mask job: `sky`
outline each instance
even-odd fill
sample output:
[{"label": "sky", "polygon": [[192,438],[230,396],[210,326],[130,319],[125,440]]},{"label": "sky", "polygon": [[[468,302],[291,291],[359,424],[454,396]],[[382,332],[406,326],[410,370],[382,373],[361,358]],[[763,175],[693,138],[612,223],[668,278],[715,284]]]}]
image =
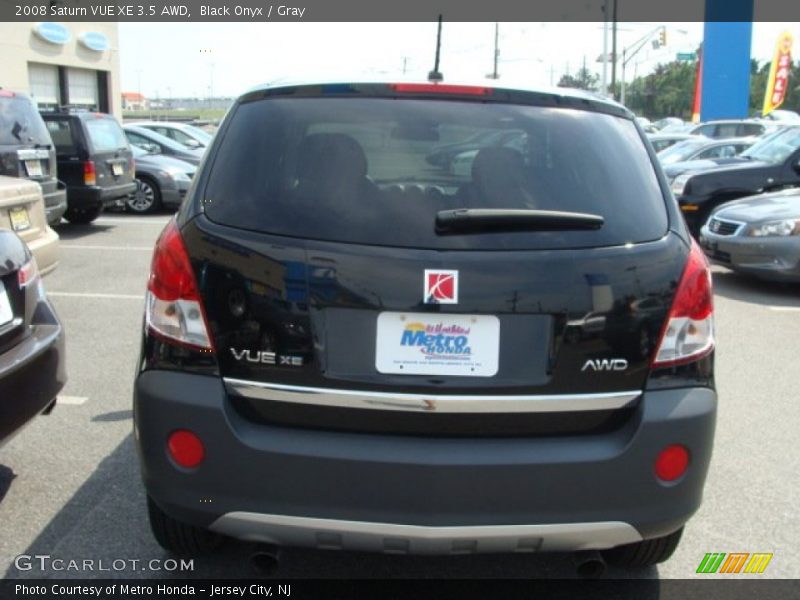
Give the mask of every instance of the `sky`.
[{"label": "sky", "polygon": [[[400,75],[425,78],[433,66],[436,32],[436,23],[334,23],[304,22],[296,23],[119,23],[121,74],[123,91],[139,91],[149,98],[235,96],[256,85],[281,77],[302,78],[366,75]],[[534,86],[555,85],[564,73],[573,73],[586,62],[586,67],[599,75],[602,71],[603,23],[499,23],[499,80],[522,81]],[[492,73],[495,23],[443,23],[441,69],[446,79],[480,79]],[[695,51],[702,40],[703,22],[682,23],[619,23],[618,55],[641,39],[664,25],[667,31],[667,45],[655,50],[648,42],[627,66],[626,81],[650,71],[658,64],[673,61],[677,53]],[[795,56],[800,42],[800,23],[755,22],[750,55],[763,62],[771,59],[777,37],[786,29],[795,35]]]}]

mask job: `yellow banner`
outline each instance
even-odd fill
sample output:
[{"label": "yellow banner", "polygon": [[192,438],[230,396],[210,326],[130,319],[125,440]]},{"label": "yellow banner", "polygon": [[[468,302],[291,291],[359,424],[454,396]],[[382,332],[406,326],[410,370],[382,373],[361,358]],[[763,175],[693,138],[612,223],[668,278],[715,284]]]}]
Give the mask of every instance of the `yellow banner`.
[{"label": "yellow banner", "polygon": [[788,83],[789,74],[791,69],[791,49],[793,37],[788,31],[781,34],[778,39],[774,56],[771,67],[761,115],[765,116],[780,106],[784,100]]}]

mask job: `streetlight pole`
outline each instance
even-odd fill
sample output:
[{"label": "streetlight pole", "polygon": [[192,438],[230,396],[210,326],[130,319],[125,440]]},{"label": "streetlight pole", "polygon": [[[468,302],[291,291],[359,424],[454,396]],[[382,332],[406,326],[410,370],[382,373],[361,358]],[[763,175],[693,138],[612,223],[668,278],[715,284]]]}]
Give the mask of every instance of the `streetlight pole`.
[{"label": "streetlight pole", "polygon": [[604,14],[603,35],[603,53],[602,72],[601,89],[604,96],[608,93],[607,69],[608,65],[608,30],[607,7],[607,1],[605,1],[603,9]]}]

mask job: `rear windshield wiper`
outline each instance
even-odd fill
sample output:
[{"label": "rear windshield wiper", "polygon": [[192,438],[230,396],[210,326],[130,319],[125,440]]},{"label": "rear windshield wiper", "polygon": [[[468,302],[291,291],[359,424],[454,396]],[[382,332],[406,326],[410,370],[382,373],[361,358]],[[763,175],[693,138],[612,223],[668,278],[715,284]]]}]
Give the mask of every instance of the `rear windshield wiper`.
[{"label": "rear windshield wiper", "polygon": [[604,225],[604,217],[595,214],[544,210],[520,209],[463,209],[443,210],[438,212],[436,218],[436,232],[442,235],[460,233],[476,233],[502,231],[537,231],[596,230]]}]

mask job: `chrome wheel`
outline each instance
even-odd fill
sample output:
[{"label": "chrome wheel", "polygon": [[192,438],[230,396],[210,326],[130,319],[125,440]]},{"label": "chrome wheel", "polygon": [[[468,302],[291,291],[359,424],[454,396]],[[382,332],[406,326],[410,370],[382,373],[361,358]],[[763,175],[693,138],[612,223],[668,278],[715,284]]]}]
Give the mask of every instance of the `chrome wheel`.
[{"label": "chrome wheel", "polygon": [[158,192],[154,185],[147,181],[143,180],[138,180],[137,185],[137,189],[126,201],[126,205],[129,210],[138,213],[144,213],[151,212],[157,207],[157,198]]}]

